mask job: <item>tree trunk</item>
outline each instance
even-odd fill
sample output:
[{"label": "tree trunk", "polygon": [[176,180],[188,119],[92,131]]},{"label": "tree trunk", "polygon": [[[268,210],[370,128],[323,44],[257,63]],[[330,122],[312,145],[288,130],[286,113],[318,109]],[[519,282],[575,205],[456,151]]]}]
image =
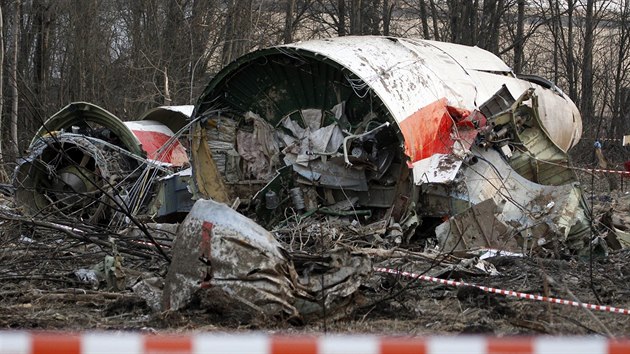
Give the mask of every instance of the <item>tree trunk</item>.
[{"label": "tree trunk", "polygon": [[383,0],[382,14],[383,28],[383,33],[381,33],[385,36],[390,36],[391,15],[394,5],[394,3],[390,4],[390,0]]},{"label": "tree trunk", "polygon": [[362,24],[361,13],[362,15],[362,0],[351,0],[350,34],[357,35],[361,34]]},{"label": "tree trunk", "polygon": [[468,1],[450,0],[449,2],[451,42],[468,45],[474,45],[473,38],[474,40],[474,32],[476,32],[476,7],[478,3],[477,0],[473,1]]},{"label": "tree trunk", "polygon": [[523,60],[524,38],[524,28],[525,0],[518,0],[517,11],[517,29],[515,38],[514,53],[514,72],[518,73],[522,72]]},{"label": "tree trunk", "polygon": [[48,103],[48,95],[46,95],[48,85],[48,81],[50,62],[50,29],[52,20],[51,17],[51,4],[46,1],[40,1],[33,4],[35,17],[35,34],[35,42],[33,64],[33,88],[34,94],[37,98],[38,104],[34,108],[40,117],[44,116]]},{"label": "tree trunk", "polygon": [[433,40],[439,41],[441,40],[441,36],[439,32],[439,18],[436,5],[434,0],[430,0],[432,19],[433,28],[434,36]]},{"label": "tree trunk", "polygon": [[292,43],[293,41],[293,26],[295,7],[295,0],[286,0],[285,19],[285,24],[284,28],[283,39],[285,44]]},{"label": "tree trunk", "polygon": [[499,48],[499,40],[501,29],[501,17],[503,13],[505,5],[505,0],[498,0],[496,4],[495,10],[491,18],[491,27],[489,32],[490,40],[487,48],[486,49],[493,53],[498,54]]},{"label": "tree trunk", "polygon": [[628,133],[627,129],[630,116],[630,110],[628,105],[630,104],[630,88],[624,87],[627,77],[627,59],[630,55],[629,51],[630,47],[630,22],[628,16],[630,16],[630,0],[624,3],[619,16],[619,40],[617,48],[614,79],[614,90],[612,108],[612,118],[610,130],[610,136],[619,137]]},{"label": "tree trunk", "polygon": [[347,0],[338,0],[338,25],[337,32],[338,36],[344,36],[347,34],[346,29],[346,6],[345,1]]},{"label": "tree trunk", "polygon": [[[553,63],[554,83],[558,84],[559,80],[559,52],[560,48],[559,41],[559,34],[560,32],[559,27],[561,24],[561,19],[555,20],[552,19],[552,33],[554,46],[553,51]],[[556,16],[553,13],[554,6],[549,6],[552,10],[552,16]]]},{"label": "tree trunk", "polygon": [[581,89],[580,107],[582,115],[588,123],[593,121],[593,79],[593,33],[595,29],[594,18],[594,4],[595,0],[587,0],[585,19],[585,31],[583,57],[582,66]]},{"label": "tree trunk", "polygon": [[461,33],[460,29],[461,25],[461,11],[462,5],[459,1],[453,0],[449,0],[448,6],[450,23],[450,41],[454,43],[461,43],[460,37]]},{"label": "tree trunk", "polygon": [[[569,89],[569,95],[571,99],[576,101],[578,100],[577,89],[577,83],[575,71],[575,61],[573,51],[574,47],[573,28],[573,22],[574,0],[569,0],[567,3],[567,45],[565,49],[566,51],[566,61],[567,77]],[[558,21],[560,21],[559,26],[563,26],[561,16]]]},{"label": "tree trunk", "polygon": [[[4,75],[4,33],[3,14],[1,4],[0,5],[0,164],[5,167],[5,161],[3,153],[2,144],[3,143],[2,134],[4,115],[3,116],[4,102],[4,94],[3,89]],[[3,177],[6,177],[6,172],[4,168],[1,168],[0,171],[4,180],[3,182],[9,182]]]},{"label": "tree trunk", "polygon": [[10,125],[10,134],[11,140],[10,145],[12,149],[13,156],[10,157],[14,159],[18,157],[19,148],[18,129],[17,125],[18,117],[18,105],[19,95],[17,74],[18,72],[18,60],[20,28],[20,6],[21,8],[20,0],[15,0],[15,8],[13,26],[13,58],[11,70],[12,99],[12,105]]},{"label": "tree trunk", "polygon": [[424,0],[420,0],[420,13],[422,29],[423,37],[425,39],[429,39],[429,33],[428,16],[427,11],[426,4]]},{"label": "tree trunk", "polygon": [[224,66],[247,52],[251,45],[252,15],[252,0],[234,0],[228,10],[228,16],[226,22],[226,29],[224,33],[223,61]]}]

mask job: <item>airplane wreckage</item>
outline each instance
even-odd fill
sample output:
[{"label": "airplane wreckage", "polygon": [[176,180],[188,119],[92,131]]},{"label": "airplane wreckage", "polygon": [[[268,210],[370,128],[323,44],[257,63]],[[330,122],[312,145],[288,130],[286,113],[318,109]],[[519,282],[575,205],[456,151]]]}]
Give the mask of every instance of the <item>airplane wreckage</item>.
[{"label": "airplane wreckage", "polygon": [[323,303],[319,294],[327,283],[326,307],[345,302],[372,270],[369,256],[333,249],[321,279],[298,267],[270,230],[312,218],[330,217],[346,220],[354,227],[377,229],[375,238],[394,247],[406,247],[419,242],[447,253],[479,249],[494,249],[522,253],[576,254],[588,248],[591,232],[586,207],[575,173],[568,167],[568,151],[581,137],[581,117],[574,103],[554,84],[537,76],[515,74],[496,56],[479,48],[432,41],[385,37],[354,37],[350,36],[288,44],[248,53],[227,66],[212,79],[194,107],[163,107],[133,122],[123,122],[106,111],[89,103],[73,103],[47,121],[31,143],[29,156],[20,162],[15,174],[16,200],[34,215],[77,216],[83,220],[119,226],[131,217],[160,220],[185,215],[173,244],[171,264],[157,309],[181,309],[198,288],[215,287],[264,313],[306,317]]}]

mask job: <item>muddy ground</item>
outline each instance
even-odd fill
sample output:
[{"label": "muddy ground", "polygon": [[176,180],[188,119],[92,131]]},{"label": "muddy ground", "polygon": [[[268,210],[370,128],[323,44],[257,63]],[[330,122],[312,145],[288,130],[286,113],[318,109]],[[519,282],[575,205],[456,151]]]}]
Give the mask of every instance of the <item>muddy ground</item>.
[{"label": "muddy ground", "polygon": [[[119,269],[126,275],[121,291],[115,291],[104,281],[89,283],[81,281],[75,273],[79,269],[92,267],[113,252],[104,230],[86,229],[77,235],[45,224],[35,224],[21,218],[8,197],[3,202],[0,247],[0,329],[47,330],[122,330],[146,332],[233,331],[261,330],[273,332],[302,333],[343,332],[418,335],[477,333],[497,335],[546,334],[598,334],[610,336],[623,336],[630,332],[630,316],[588,310],[569,306],[538,302],[485,293],[475,288],[466,287],[460,288],[374,272],[354,296],[349,311],[323,310],[320,318],[304,323],[253,316],[248,309],[206,292],[201,292],[190,305],[181,311],[155,312],[129,288],[142,278],[164,275],[168,266],[161,256],[148,247],[139,249],[136,255],[127,254],[129,244],[116,242],[123,257]],[[436,254],[412,245],[409,256],[374,257],[375,263],[384,262],[420,273],[504,289],[590,303],[630,309],[630,250],[609,251],[607,256],[555,259],[532,257],[498,257],[487,259],[500,274],[496,275],[461,266],[464,257]],[[605,192],[605,179],[597,177],[593,195],[595,220],[611,207],[621,219],[630,219],[630,195],[626,192]],[[80,235],[98,236],[100,231],[103,241],[98,245]],[[591,191],[587,186],[585,194],[590,200]],[[587,174],[585,184],[590,186]]]}]

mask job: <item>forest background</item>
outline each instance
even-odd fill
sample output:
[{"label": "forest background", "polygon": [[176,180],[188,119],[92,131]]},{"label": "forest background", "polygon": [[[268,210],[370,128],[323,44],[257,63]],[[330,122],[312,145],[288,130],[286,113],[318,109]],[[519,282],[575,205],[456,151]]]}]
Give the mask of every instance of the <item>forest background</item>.
[{"label": "forest background", "polygon": [[[70,102],[85,101],[100,105],[124,120],[133,120],[148,109],[161,105],[193,104],[211,77],[226,64],[249,51],[278,44],[311,39],[350,35],[378,35],[420,38],[479,46],[498,55],[518,73],[536,74],[555,82],[575,101],[583,115],[584,132],[581,152],[591,149],[596,138],[619,138],[630,133],[629,105],[630,99],[630,0],[132,0],[0,0],[0,109],[1,157],[5,167],[10,171],[16,158],[22,154],[33,134],[46,119]],[[618,144],[605,144],[605,151],[617,161],[624,161],[629,154]],[[591,154],[577,153],[576,158],[590,161]]]}]

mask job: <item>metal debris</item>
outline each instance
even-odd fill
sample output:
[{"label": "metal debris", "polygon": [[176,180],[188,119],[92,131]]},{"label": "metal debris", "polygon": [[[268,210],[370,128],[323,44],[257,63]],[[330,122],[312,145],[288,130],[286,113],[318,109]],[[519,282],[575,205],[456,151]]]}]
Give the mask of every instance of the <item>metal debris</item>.
[{"label": "metal debris", "polygon": [[[212,143],[218,135],[223,151],[231,151],[232,167],[228,170],[225,158],[192,150],[193,174],[197,197],[212,198],[208,191],[223,188],[202,174],[220,172],[228,200],[239,198],[242,211],[256,210],[256,219],[269,228],[294,215],[298,218],[322,214],[348,218],[369,225],[386,219],[385,224],[398,226],[391,236],[397,243],[437,237],[443,250],[499,247],[516,252],[533,251],[556,241],[566,245],[562,252],[574,254],[587,246],[589,221],[574,172],[568,166],[566,151],[578,142],[581,132],[581,118],[574,103],[553,84],[534,76],[515,76],[499,58],[481,49],[431,41],[384,37],[346,37],[296,43],[260,50],[237,59],[212,79],[196,105],[192,116],[201,119],[194,130]],[[303,203],[293,203],[292,190],[309,197]],[[352,206],[347,211],[330,213],[341,202]],[[440,227],[436,220],[452,218]],[[466,229],[452,227],[462,223],[469,225]]]},{"label": "metal debris", "polygon": [[200,288],[209,287],[218,287],[259,313],[273,315],[284,314],[290,317],[299,315],[293,304],[297,276],[288,260],[288,255],[270,233],[252,221],[223,204],[208,200],[198,200],[181,225],[174,246],[172,263],[166,278],[163,301],[164,310],[178,310],[188,303],[192,294]]},{"label": "metal debris", "polygon": [[[107,224],[132,240],[139,232],[153,234],[149,247],[169,247],[172,258],[164,283],[154,277],[137,282],[133,288],[156,311],[181,310],[196,296],[216,302],[227,299],[251,314],[298,321],[349,314],[359,305],[359,287],[372,283],[373,257],[378,256],[382,266],[391,267],[429,258],[434,275],[458,273],[497,275],[496,269],[482,258],[491,254],[528,255],[539,253],[556,255],[578,255],[591,245],[589,213],[566,153],[581,137],[581,119],[574,103],[555,86],[534,76],[516,76],[499,58],[481,49],[439,42],[386,37],[346,37],[292,44],[255,51],[236,60],[212,79],[195,107],[161,107],[146,113],[140,121],[124,123],[98,106],[74,102],[51,118],[32,141],[29,157],[20,162],[15,176],[16,198],[30,213],[69,217]],[[134,221],[136,217],[173,221],[190,211],[178,229],[175,240]],[[618,244],[625,245],[624,231],[611,227],[615,235]],[[117,289],[121,280],[110,276],[110,287]],[[122,270],[109,260],[105,269]],[[189,123],[172,117],[190,116]],[[184,145],[177,140],[188,133]],[[190,162],[183,145],[189,146]],[[448,266],[433,265],[449,261]]]},{"label": "metal debris", "polygon": [[[68,105],[45,122],[31,142],[28,156],[19,161],[13,181],[16,201],[30,214],[39,216],[82,220],[97,224],[107,223],[114,228],[124,227],[129,217],[150,214],[159,217],[178,212],[186,212],[190,206],[183,203],[167,203],[172,198],[179,200],[191,199],[186,189],[183,197],[169,195],[165,198],[164,193],[176,195],[183,189],[181,180],[184,175],[174,173],[189,165],[187,154],[177,135],[165,125],[157,121],[147,120],[124,122],[98,106],[83,102],[76,102]],[[179,116],[179,124],[171,125],[185,127],[187,117]],[[157,183],[159,177],[174,176],[170,180]],[[154,195],[158,195],[157,201],[153,201]],[[153,202],[152,211],[148,206]],[[147,117],[157,117],[154,113]]]}]

